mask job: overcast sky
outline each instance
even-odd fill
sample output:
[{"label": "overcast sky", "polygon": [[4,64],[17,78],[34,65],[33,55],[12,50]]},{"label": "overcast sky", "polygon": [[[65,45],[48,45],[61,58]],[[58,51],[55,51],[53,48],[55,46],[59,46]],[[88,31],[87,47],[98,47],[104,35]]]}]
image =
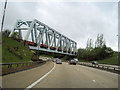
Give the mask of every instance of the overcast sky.
[{"label": "overcast sky", "polygon": [[9,2],[9,0],[8,1],[8,2],[5,19],[4,28],[4,29],[8,29],[12,30],[14,26],[17,19],[26,20],[31,20],[36,19],[46,24],[54,29],[59,32],[63,34],[73,40],[77,42],[77,47],[80,48],[84,48],[86,47],[86,43],[88,38],[92,38],[94,41],[96,38],[98,33],[99,34],[104,34],[104,36],[106,43],[107,46],[112,48],[113,50],[118,51],[118,36],[117,38],[118,30],[118,3],[116,2],[68,2],[69,0],[66,2],[47,2],[43,0],[39,2]]}]

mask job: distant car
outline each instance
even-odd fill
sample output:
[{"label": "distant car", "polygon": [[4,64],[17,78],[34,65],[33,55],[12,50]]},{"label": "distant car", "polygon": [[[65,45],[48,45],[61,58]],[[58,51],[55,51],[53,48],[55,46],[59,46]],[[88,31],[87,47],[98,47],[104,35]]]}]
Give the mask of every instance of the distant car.
[{"label": "distant car", "polygon": [[47,58],[47,61],[50,61],[50,58]]},{"label": "distant car", "polygon": [[70,60],[69,64],[73,64],[76,65],[77,64],[76,60]]},{"label": "distant car", "polygon": [[57,64],[62,64],[62,61],[61,60],[57,60],[56,63]]},{"label": "distant car", "polygon": [[75,62],[78,62],[78,59],[77,58],[73,60],[77,61]]},{"label": "distant car", "polygon": [[56,62],[56,59],[51,60],[54,62]]},{"label": "distant car", "polygon": [[98,65],[98,62],[96,61],[92,61],[92,64]]}]

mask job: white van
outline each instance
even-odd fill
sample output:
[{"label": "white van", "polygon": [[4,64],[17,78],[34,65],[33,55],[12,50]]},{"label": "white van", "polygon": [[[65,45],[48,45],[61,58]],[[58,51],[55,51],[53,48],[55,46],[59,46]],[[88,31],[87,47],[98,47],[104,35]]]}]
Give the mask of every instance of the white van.
[{"label": "white van", "polygon": [[77,58],[73,59],[77,62],[78,62],[78,59]]}]

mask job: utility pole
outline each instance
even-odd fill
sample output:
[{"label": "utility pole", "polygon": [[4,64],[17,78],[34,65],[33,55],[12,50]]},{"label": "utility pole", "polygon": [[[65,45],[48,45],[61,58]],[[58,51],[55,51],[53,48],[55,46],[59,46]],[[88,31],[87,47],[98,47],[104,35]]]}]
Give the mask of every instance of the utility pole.
[{"label": "utility pole", "polygon": [[7,4],[7,0],[5,2],[3,15],[2,19],[1,32],[3,31],[3,27],[4,23],[5,13]]}]

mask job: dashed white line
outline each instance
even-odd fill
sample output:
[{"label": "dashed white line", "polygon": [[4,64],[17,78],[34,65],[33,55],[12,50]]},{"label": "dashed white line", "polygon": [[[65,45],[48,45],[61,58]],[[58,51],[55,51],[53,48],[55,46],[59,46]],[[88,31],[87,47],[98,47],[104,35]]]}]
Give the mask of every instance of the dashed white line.
[{"label": "dashed white line", "polygon": [[54,65],[54,67],[47,73],[36,81],[24,89],[24,90],[28,90],[34,86],[47,76],[49,74],[53,71],[56,66],[55,62]]},{"label": "dashed white line", "polygon": [[97,81],[93,80],[91,80],[95,83]]}]

